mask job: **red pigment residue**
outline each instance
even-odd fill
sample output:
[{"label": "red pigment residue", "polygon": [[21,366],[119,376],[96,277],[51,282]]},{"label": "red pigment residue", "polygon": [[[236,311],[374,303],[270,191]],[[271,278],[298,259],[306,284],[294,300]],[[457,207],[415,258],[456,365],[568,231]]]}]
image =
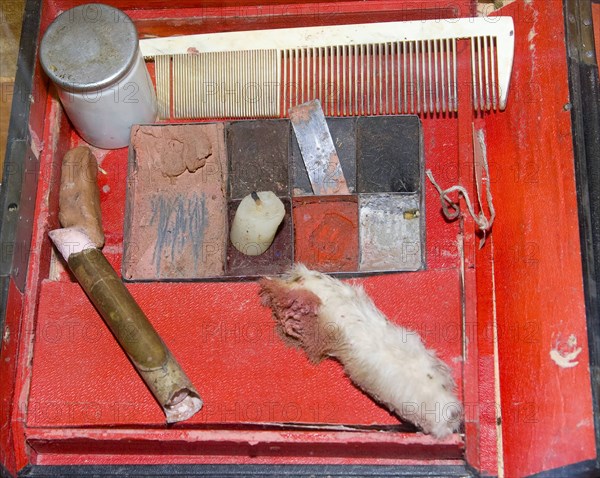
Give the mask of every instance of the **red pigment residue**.
[{"label": "red pigment residue", "polygon": [[294,199],[295,259],[309,267],[325,272],[356,271],[358,267],[359,245],[358,236],[358,210],[356,198],[348,196],[335,196],[333,197],[307,197]]},{"label": "red pigment residue", "polygon": [[314,293],[301,287],[292,288],[285,280],[264,278],[259,281],[261,289],[260,294],[263,305],[271,308],[277,326],[277,330],[281,338],[289,345],[302,348],[313,363],[318,363],[327,356],[332,349],[331,340],[332,335],[323,330],[320,324],[318,313],[321,301]]},{"label": "red pigment residue", "polygon": [[218,124],[195,124],[191,125],[150,125],[134,126],[132,130],[131,157],[135,159],[127,179],[129,220],[125,228],[125,251],[123,259],[123,271],[125,278],[132,280],[183,280],[222,276],[224,272],[227,203],[225,198],[226,166],[223,125]]}]

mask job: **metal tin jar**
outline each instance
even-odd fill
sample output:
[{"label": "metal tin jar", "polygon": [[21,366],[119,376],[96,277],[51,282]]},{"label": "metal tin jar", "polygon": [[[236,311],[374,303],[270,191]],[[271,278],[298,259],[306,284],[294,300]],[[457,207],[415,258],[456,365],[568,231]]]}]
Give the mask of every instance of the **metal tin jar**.
[{"label": "metal tin jar", "polygon": [[122,11],[104,4],[85,4],[66,11],[57,17],[47,30],[41,43],[40,52],[40,61],[45,72],[57,87],[61,102],[71,122],[82,138],[92,145],[106,149],[125,147],[129,144],[130,130],[133,124],[155,122],[157,115],[156,95],[139,47],[137,32],[130,18]]}]

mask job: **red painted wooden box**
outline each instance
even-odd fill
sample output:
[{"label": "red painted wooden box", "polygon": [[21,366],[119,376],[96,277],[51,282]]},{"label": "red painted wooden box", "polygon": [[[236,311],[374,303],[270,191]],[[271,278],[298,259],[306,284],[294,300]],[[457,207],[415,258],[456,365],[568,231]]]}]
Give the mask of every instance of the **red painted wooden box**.
[{"label": "red painted wooden box", "polygon": [[[594,410],[597,402],[598,312],[593,251],[597,251],[598,187],[593,180],[597,136],[597,69],[593,55],[586,57],[589,1],[525,0],[510,2],[497,13],[514,17],[516,50],[507,110],[476,115],[472,108],[468,43],[459,52],[458,114],[422,114],[425,165],[443,186],[463,184],[473,198],[475,187],[473,163],[473,126],[485,132],[496,221],[483,247],[470,215],[452,223],[443,218],[436,189],[426,182],[426,270],[389,274],[357,279],[389,319],[414,330],[450,365],[466,410],[463,431],[441,441],[408,428],[350,384],[337,361],[312,365],[300,351],[288,348],[274,332],[270,311],[260,305],[255,282],[131,283],[128,287],[201,393],[205,408],[188,422],[166,426],[162,412],[81,289],[53,254],[47,231],[57,227],[58,191],[61,158],[69,148],[84,143],[70,124],[37,59],[38,42],[53,18],[82,1],[51,0],[27,4],[2,196],[2,290],[5,310],[0,363],[0,464],[7,473],[23,476],[111,476],[117,473],[142,476],[299,475],[358,476],[595,476],[598,444]],[[313,1],[210,0],[169,2],[109,1],[130,15],[142,37],[299,26],[449,18],[476,15],[476,2],[431,0]],[[107,258],[120,271],[123,248],[127,148],[112,151],[94,150],[102,168],[100,183]]]}]

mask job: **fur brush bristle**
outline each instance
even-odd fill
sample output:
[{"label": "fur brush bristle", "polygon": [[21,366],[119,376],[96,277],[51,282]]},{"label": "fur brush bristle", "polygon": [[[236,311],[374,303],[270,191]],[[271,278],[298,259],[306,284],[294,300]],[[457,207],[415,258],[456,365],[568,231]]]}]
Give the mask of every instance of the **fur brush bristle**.
[{"label": "fur brush bristle", "polygon": [[302,348],[312,362],[317,363],[328,356],[341,361],[347,374],[354,384],[398,416],[417,425],[426,433],[442,438],[458,430],[462,415],[462,408],[455,394],[455,385],[449,368],[430,350],[426,349],[420,337],[415,333],[392,323],[379,311],[361,287],[353,286],[298,264],[280,279],[263,278],[260,282],[263,304],[271,308],[280,334],[287,343]]}]

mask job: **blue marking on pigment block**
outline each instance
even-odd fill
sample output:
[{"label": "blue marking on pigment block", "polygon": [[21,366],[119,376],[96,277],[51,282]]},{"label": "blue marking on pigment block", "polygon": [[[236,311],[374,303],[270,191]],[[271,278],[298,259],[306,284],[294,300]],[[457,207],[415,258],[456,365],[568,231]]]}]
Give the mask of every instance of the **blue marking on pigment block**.
[{"label": "blue marking on pigment block", "polygon": [[152,216],[150,222],[150,226],[156,226],[157,232],[157,237],[153,254],[153,260],[155,264],[157,276],[160,277],[161,265],[165,251],[173,263],[191,242],[191,251],[193,256],[195,273],[198,273],[198,268],[202,255],[202,246],[206,229],[208,225],[209,218],[206,206],[206,199],[203,192],[200,196],[193,194],[189,196],[181,195],[174,198],[166,198],[160,195],[154,196],[151,201]]}]

